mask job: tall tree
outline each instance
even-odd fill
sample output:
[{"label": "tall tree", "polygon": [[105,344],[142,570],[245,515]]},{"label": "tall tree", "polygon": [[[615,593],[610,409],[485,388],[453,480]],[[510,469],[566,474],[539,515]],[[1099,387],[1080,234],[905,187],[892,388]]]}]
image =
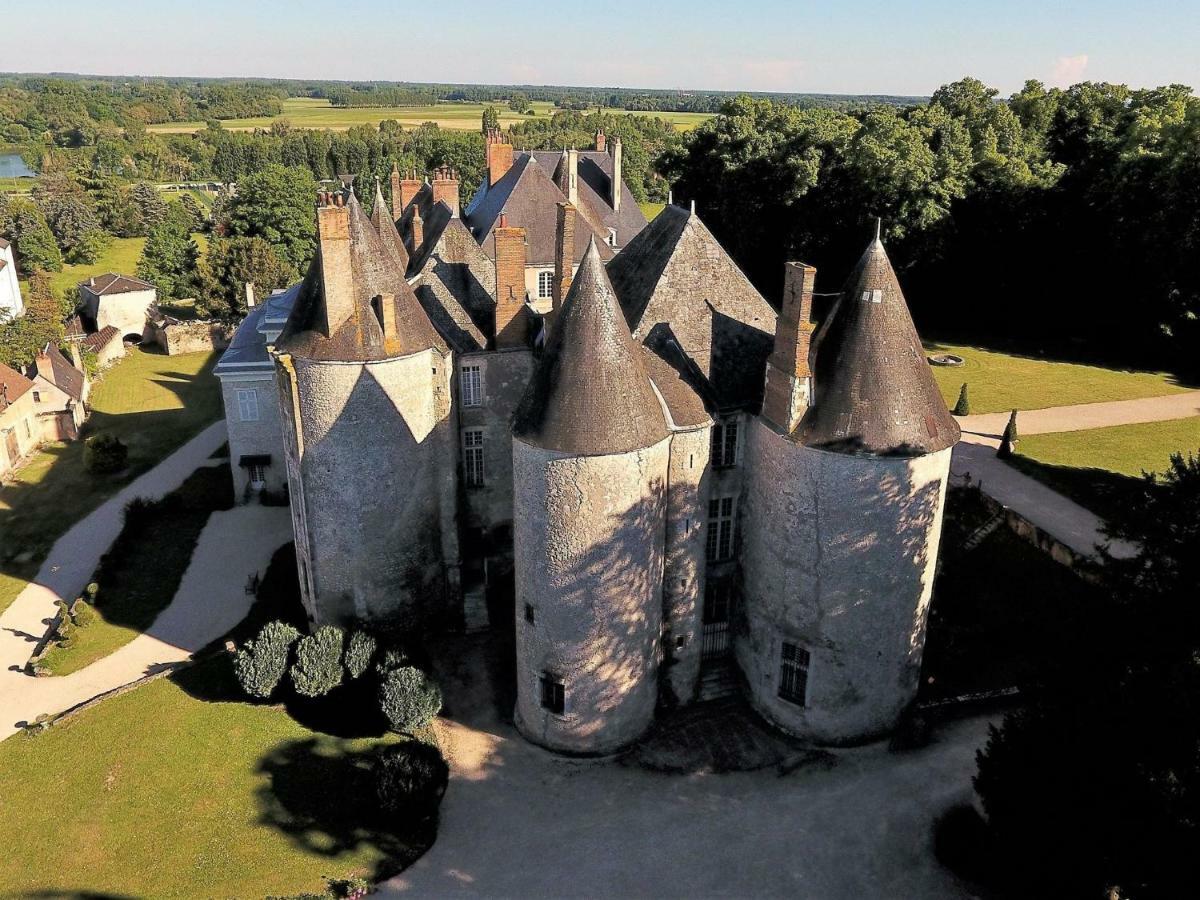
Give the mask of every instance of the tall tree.
[{"label": "tall tree", "polygon": [[229,233],[235,236],[260,237],[269,243],[281,258],[297,270],[303,270],[314,251],[315,219],[313,212],[317,184],[307,169],[269,165],[261,171],[239,181],[236,194],[230,199],[228,225]]}]

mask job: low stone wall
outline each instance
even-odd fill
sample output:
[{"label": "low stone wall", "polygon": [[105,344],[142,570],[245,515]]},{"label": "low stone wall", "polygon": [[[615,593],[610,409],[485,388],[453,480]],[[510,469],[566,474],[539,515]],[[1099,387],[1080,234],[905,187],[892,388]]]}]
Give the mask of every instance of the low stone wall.
[{"label": "low stone wall", "polygon": [[1005,525],[1015,534],[1047,554],[1055,561],[1071,569],[1079,576],[1093,582],[1097,577],[1088,564],[1095,561],[1067,545],[1011,508],[1005,506],[985,492],[980,491],[980,495],[988,509],[994,514],[1003,516]]},{"label": "low stone wall", "polygon": [[208,350],[223,350],[228,347],[233,337],[234,327],[224,323],[206,320],[187,322],[169,319],[150,324],[150,339],[159,345],[168,356]]}]

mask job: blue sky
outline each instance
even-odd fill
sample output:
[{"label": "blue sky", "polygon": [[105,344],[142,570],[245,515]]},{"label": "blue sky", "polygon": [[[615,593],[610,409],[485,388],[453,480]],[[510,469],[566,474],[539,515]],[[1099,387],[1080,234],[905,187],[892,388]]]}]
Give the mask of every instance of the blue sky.
[{"label": "blue sky", "polygon": [[1061,4],[1046,0],[961,0],[918,3],[754,0],[590,0],[586,2],[386,2],[382,0],[208,0],[201,2],[130,0],[16,0],[0,16],[0,70],[139,74],[519,83],[851,93],[927,94],[941,84],[970,73],[1009,94],[1030,77],[1061,86],[1085,79],[1116,81],[1142,87],[1179,81],[1200,88],[1200,0]]}]

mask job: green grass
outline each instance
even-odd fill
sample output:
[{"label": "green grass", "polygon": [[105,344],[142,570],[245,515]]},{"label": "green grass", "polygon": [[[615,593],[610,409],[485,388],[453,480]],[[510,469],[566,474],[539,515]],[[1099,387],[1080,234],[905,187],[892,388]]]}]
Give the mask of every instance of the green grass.
[{"label": "green grass", "polygon": [[82,465],[83,442],[57,443],[43,448],[17,473],[14,481],[0,488],[0,612],[7,607],[34,574],[51,546],[69,527],[142,472],[146,471],[221,415],[220,389],[211,374],[218,354],[198,353],[170,357],[136,348],[106,373],[90,394],[93,413],[88,426],[94,431],[113,431],[129,448],[129,470],[116,476],[92,476]]},{"label": "green grass", "polygon": [[33,178],[26,177],[24,178],[0,178],[0,193],[28,193],[37,181]]},{"label": "green grass", "polygon": [[1158,473],[1166,469],[1172,452],[1200,454],[1200,416],[1185,419],[1026,436],[1017,441],[1017,454],[1009,461],[1012,465],[1107,519],[1113,512],[1137,500],[1140,494],[1139,478],[1143,471]]},{"label": "green grass", "polygon": [[[96,262],[91,264],[64,265],[62,271],[50,273],[50,283],[55,294],[59,295],[69,289],[75,289],[79,283],[89,278],[110,272],[136,276],[138,262],[141,256],[146,239],[142,236],[131,238],[114,238],[111,244]],[[207,235],[195,234],[193,238],[199,247],[202,255],[206,252],[208,243]],[[22,283],[22,289],[27,291],[27,284]]]},{"label": "green grass", "polygon": [[[525,116],[514,113],[503,104],[463,103],[448,102],[425,106],[336,108],[329,105],[327,100],[312,98],[289,98],[283,101],[283,112],[278,118],[287,119],[295,128],[342,130],[358,125],[376,125],[381,121],[391,119],[411,128],[427,122],[436,122],[442,129],[479,130],[483,110],[489,105],[495,106],[502,127],[532,118],[548,118],[556,111],[552,103],[534,101],[535,116]],[[711,116],[699,113],[659,113],[635,111],[627,114],[643,116],[657,116],[673,123],[677,130],[687,131]],[[224,120],[221,125],[228,130],[251,130],[257,128],[269,128],[275,120],[272,116]],[[191,133],[205,128],[204,122],[173,122],[150,125],[149,130],[164,133]]]},{"label": "green grass", "polygon": [[665,208],[666,204],[648,201],[639,203],[639,207],[648,222],[653,221]]},{"label": "green grass", "polygon": [[974,347],[928,342],[925,347],[929,353],[951,353],[964,357],[964,365],[957,367],[931,367],[947,405],[953,407],[963,382],[968,383],[972,414],[1006,411],[1012,409],[1031,409],[1158,396],[1190,390],[1169,374],[1129,371],[1041,359],[1036,359]]},{"label": "green grass", "polygon": [[324,891],[322,876],[381,875],[411,862],[427,845],[427,838],[394,836],[362,812],[369,807],[372,787],[368,769],[372,748],[397,739],[337,738],[308,729],[279,708],[239,702],[226,657],[217,657],[167,679],[158,680],[83,712],[34,737],[17,735],[0,744],[0,881],[8,895],[184,897],[258,897]]}]

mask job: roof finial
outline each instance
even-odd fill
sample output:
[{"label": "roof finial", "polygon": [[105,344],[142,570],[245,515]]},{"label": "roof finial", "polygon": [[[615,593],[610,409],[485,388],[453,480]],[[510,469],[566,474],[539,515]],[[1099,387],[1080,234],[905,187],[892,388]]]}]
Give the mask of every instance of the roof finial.
[{"label": "roof finial", "polygon": [[879,242],[881,239],[881,217],[876,217],[875,222],[876,227],[875,230],[875,241]]},{"label": "roof finial", "polygon": [[694,197],[690,201],[690,214],[695,216],[696,210],[696,206]]}]

